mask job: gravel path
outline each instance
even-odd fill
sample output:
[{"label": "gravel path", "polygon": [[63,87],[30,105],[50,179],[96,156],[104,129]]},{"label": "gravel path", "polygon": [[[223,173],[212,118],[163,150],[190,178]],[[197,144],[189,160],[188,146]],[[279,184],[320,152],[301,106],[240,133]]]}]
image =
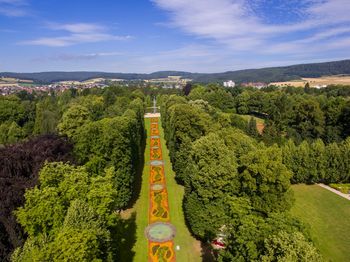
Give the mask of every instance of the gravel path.
[{"label": "gravel path", "polygon": [[341,193],[341,192],[330,187],[324,184],[318,184],[319,186],[324,188],[342,197],[348,199],[346,200],[350,200],[350,195],[348,194]]}]

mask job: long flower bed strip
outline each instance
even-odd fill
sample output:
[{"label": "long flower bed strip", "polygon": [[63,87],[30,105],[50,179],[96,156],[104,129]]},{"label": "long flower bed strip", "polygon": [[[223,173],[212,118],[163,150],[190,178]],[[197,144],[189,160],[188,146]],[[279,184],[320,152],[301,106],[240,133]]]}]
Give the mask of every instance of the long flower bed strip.
[{"label": "long flower bed strip", "polygon": [[[148,238],[149,256],[149,262],[175,262],[174,244],[172,240],[175,234],[175,228],[170,224],[170,212],[168,200],[168,194],[167,190],[164,170],[164,166],[160,136],[158,118],[151,118],[151,130],[150,147],[151,145],[150,154],[150,177],[149,184],[150,188],[149,221],[149,226],[146,233]],[[158,237],[152,237],[152,234],[156,234]],[[164,241],[161,240],[164,234]],[[165,230],[173,230],[170,232]],[[157,241],[153,241],[156,239],[160,239]]]}]

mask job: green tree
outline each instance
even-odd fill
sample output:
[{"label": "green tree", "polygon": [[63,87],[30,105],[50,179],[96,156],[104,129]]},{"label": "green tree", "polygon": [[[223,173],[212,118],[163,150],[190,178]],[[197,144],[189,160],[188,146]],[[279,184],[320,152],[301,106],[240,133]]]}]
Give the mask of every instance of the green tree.
[{"label": "green tree", "polygon": [[325,152],[326,158],[326,166],[324,179],[326,183],[336,183],[340,181],[341,181],[340,177],[343,170],[343,160],[342,153],[337,143],[332,143],[328,145],[327,144]]},{"label": "green tree", "polygon": [[68,229],[64,229],[60,232],[55,239],[50,245],[48,252],[49,252],[50,261],[90,261],[97,262],[108,261],[112,261],[112,257],[108,252],[108,248],[106,251],[106,246],[108,246],[109,236],[108,231],[104,230],[91,228],[89,229]]},{"label": "green tree", "polygon": [[339,173],[339,181],[336,182],[340,183],[344,183],[349,182],[350,176],[350,138],[348,138],[340,144],[340,149],[342,153],[342,167],[343,167]]},{"label": "green tree", "polygon": [[231,114],[230,118],[231,122],[231,124],[232,126],[240,129],[241,130],[246,131],[248,127],[248,125],[245,119],[242,117],[236,114]]},{"label": "green tree", "polygon": [[103,227],[105,222],[99,214],[86,202],[82,200],[76,199],[71,202],[66,214],[63,225],[64,228],[82,229],[101,228]]},{"label": "green tree", "polygon": [[310,171],[309,166],[311,162],[310,153],[310,148],[309,144],[306,140],[297,147],[292,140],[289,140],[287,144],[283,148],[283,162],[293,174],[291,181],[293,183],[305,183],[309,180],[310,176]]},{"label": "green tree", "polygon": [[168,115],[169,113],[170,117],[168,124],[167,122],[169,132],[167,132],[167,136],[168,144],[170,152],[171,159],[175,162],[174,156],[175,152],[179,149],[183,141],[189,139],[189,141],[193,141],[207,134],[211,127],[210,120],[211,119],[209,115],[196,107],[186,104],[176,104],[169,108]]},{"label": "green tree", "polygon": [[219,228],[223,225],[225,217],[225,204],[224,199],[228,196],[232,196],[238,193],[239,187],[239,182],[237,178],[237,166],[234,153],[227,148],[223,141],[218,135],[213,133],[201,138],[194,142],[189,153],[188,164],[186,171],[188,178],[185,179],[186,191],[187,193],[184,202],[184,208],[187,219],[194,233],[198,236],[205,239],[212,239],[217,233]]},{"label": "green tree", "polygon": [[324,114],[320,108],[319,103],[314,99],[310,98],[306,99],[304,98],[300,98],[295,101],[293,108],[293,112],[294,112],[291,123],[291,127],[303,138],[318,138],[322,136],[324,132],[324,127],[325,123]]},{"label": "green tree", "polygon": [[7,96],[5,97],[0,97],[0,123],[6,122],[7,121],[11,122],[15,122],[18,124],[22,124],[26,117],[26,114],[25,109],[22,104],[20,100],[17,96]]},{"label": "green tree", "polygon": [[239,114],[248,114],[250,111],[249,105],[250,93],[247,91],[245,91],[237,96],[235,100],[236,101],[236,105],[237,109],[236,109]]},{"label": "green tree", "polygon": [[8,140],[8,136],[9,124],[7,122],[3,122],[5,123],[0,124],[0,145],[2,145],[6,144]]},{"label": "green tree", "polygon": [[64,201],[60,196],[59,192],[56,188],[50,187],[40,189],[36,187],[35,188],[26,192],[25,197],[26,201],[25,206],[20,208],[16,211],[16,215],[19,222],[27,233],[31,236],[36,236],[40,234],[49,234],[53,230],[57,231],[64,221],[65,211]]},{"label": "green tree", "polygon": [[240,163],[241,160],[240,160],[242,156],[252,151],[255,151],[259,147],[257,142],[251,137],[246,134],[242,131],[238,129],[234,128],[225,128],[227,129],[222,129],[219,131],[217,133],[220,138],[224,140],[225,144],[229,149],[232,153],[233,152],[236,157],[238,163]]},{"label": "green tree", "polygon": [[56,133],[57,131],[57,127],[60,117],[60,115],[58,109],[59,109],[57,103],[53,99],[49,98],[46,99],[42,101],[41,101],[36,104],[36,114],[34,128],[33,133],[36,134],[43,134]]},{"label": "green tree", "polygon": [[87,123],[91,118],[88,110],[86,107],[79,105],[72,105],[63,115],[63,116],[58,126],[58,127],[60,134],[62,134],[66,135],[70,138],[74,138],[75,134],[76,136],[77,129]]},{"label": "green tree", "polygon": [[288,233],[284,231],[280,231],[278,234],[270,236],[269,238],[265,239],[264,243],[266,251],[264,255],[261,257],[261,261],[266,262],[287,262],[291,261],[310,262],[319,262],[323,261],[322,257],[318,252],[316,248],[308,241],[302,233],[298,232]]},{"label": "green tree", "polygon": [[[232,199],[227,203],[233,207],[231,213],[234,219],[227,223],[223,232],[225,238],[226,249],[221,251],[219,255],[218,261],[262,261],[262,257],[274,251],[267,250],[272,247],[265,244],[270,243],[270,239],[279,234],[279,232],[286,232],[287,235],[293,235],[298,232],[298,237],[300,233],[304,233],[305,229],[304,225],[297,220],[286,213],[275,213],[271,214],[267,217],[260,215],[250,208],[248,200],[236,199]],[[283,254],[288,254],[293,247],[288,247],[287,245],[278,250]],[[305,237],[300,237],[309,245],[304,247],[306,251],[309,248],[315,250],[311,244],[307,241]],[[300,261],[298,260],[288,260],[291,261]],[[316,252],[314,257],[317,256]]]},{"label": "green tree", "polygon": [[290,188],[290,180],[291,174],[282,162],[282,151],[275,146],[265,149],[260,149],[249,153],[241,158],[240,175],[241,186],[243,194],[250,197],[254,208],[264,213],[285,211],[290,209],[292,205],[292,192]]},{"label": "green tree", "polygon": [[322,140],[320,139],[315,140],[310,146],[310,150],[309,175],[308,182],[311,183],[316,183],[324,180],[326,173],[327,160],[326,155],[326,148]]},{"label": "green tree", "polygon": [[251,117],[248,123],[247,132],[247,134],[253,137],[258,137],[259,135],[259,133],[257,129],[257,123],[254,117]]},{"label": "green tree", "polygon": [[20,139],[24,138],[25,135],[22,129],[16,122],[12,122],[9,126],[7,136],[7,143],[14,143],[19,141]]},{"label": "green tree", "polygon": [[200,198],[204,201],[209,201],[217,198],[221,198],[227,195],[232,195],[237,193],[239,189],[237,175],[237,165],[234,153],[228,149],[224,142],[218,135],[212,133],[199,139],[193,143],[192,148],[189,155],[188,172],[189,177],[187,187],[191,188],[191,191],[195,190]]},{"label": "green tree", "polygon": [[117,193],[113,185],[113,173],[109,170],[102,176],[90,177],[84,167],[76,167],[61,163],[47,163],[41,171],[39,177],[39,185],[25,193],[26,202],[24,207],[19,208],[16,214],[18,220],[25,230],[29,237],[23,248],[19,248],[14,254],[13,261],[51,261],[112,261],[109,226],[115,226],[118,220],[115,211],[117,200]]},{"label": "green tree", "polygon": [[342,133],[343,138],[350,136],[350,102],[348,101],[344,106],[342,109],[341,115],[339,116],[341,125]]}]

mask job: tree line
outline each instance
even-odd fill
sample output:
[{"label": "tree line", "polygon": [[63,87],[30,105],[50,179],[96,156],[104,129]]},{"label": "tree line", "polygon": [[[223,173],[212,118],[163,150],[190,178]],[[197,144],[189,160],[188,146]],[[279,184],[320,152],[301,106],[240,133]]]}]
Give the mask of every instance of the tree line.
[{"label": "tree line", "polygon": [[350,182],[350,138],[349,138],[340,143],[333,143],[325,145],[321,139],[312,142],[304,141],[299,145],[297,145],[291,140],[282,147],[283,157],[283,162],[293,174],[291,179],[292,183],[306,183],[310,184],[317,183],[346,183]]},{"label": "tree line", "polygon": [[[348,89],[341,87],[331,87],[319,90],[288,87],[284,88],[267,87],[260,90],[252,88],[237,88],[225,90],[216,85],[210,85],[206,86],[195,85],[189,95],[189,99],[194,100],[202,99],[208,102],[212,106],[220,109],[224,112],[245,115],[249,114],[258,116],[264,118],[266,127],[263,138],[267,142],[271,144],[276,143],[280,144],[292,139],[298,144],[305,140],[314,140],[320,138],[326,143],[339,142],[343,140],[350,135],[350,128],[349,124],[350,112],[350,105]],[[347,89],[347,93],[342,92]]]}]

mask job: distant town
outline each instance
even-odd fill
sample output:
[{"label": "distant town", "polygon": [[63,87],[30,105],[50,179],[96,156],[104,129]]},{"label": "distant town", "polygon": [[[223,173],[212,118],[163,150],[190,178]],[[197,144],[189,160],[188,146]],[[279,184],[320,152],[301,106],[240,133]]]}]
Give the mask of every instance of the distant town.
[{"label": "distant town", "polygon": [[135,80],[113,79],[99,78],[91,79],[84,81],[61,81],[50,84],[38,84],[31,80],[27,80],[11,78],[3,77],[0,78],[0,95],[8,95],[22,91],[25,91],[29,93],[36,92],[47,92],[51,91],[62,92],[69,89],[81,89],[100,88],[104,88],[110,85],[116,84],[121,85],[128,86],[133,83],[137,83],[147,85],[151,84],[160,86],[163,88],[172,88],[179,89],[183,88],[186,84],[192,81],[192,79],[182,79],[181,76],[168,76],[167,78],[163,78],[146,80]]},{"label": "distant town", "polygon": [[[124,86],[129,86],[135,84],[139,86],[148,86],[150,85],[168,89],[181,89],[189,83],[193,82],[193,80],[188,78],[183,78],[180,76],[167,76],[169,77],[144,80],[130,80],[120,79],[98,78],[89,79],[84,81],[61,81],[48,84],[44,84],[36,83],[32,80],[19,79],[7,77],[0,77],[0,95],[8,95],[22,91],[25,91],[29,93],[36,92],[49,92],[51,91],[62,92],[69,89],[76,89],[105,88],[106,86],[118,84]],[[232,80],[225,81],[220,83],[224,88],[250,87],[258,89],[264,88],[269,86],[284,87],[289,86],[300,87],[304,87],[308,84],[310,88],[318,88],[316,89],[324,88],[330,85],[350,85],[350,76],[340,75],[339,76],[335,76],[315,78],[303,78],[299,80],[284,82],[273,82],[269,83],[261,82],[249,82],[237,83]]]}]

